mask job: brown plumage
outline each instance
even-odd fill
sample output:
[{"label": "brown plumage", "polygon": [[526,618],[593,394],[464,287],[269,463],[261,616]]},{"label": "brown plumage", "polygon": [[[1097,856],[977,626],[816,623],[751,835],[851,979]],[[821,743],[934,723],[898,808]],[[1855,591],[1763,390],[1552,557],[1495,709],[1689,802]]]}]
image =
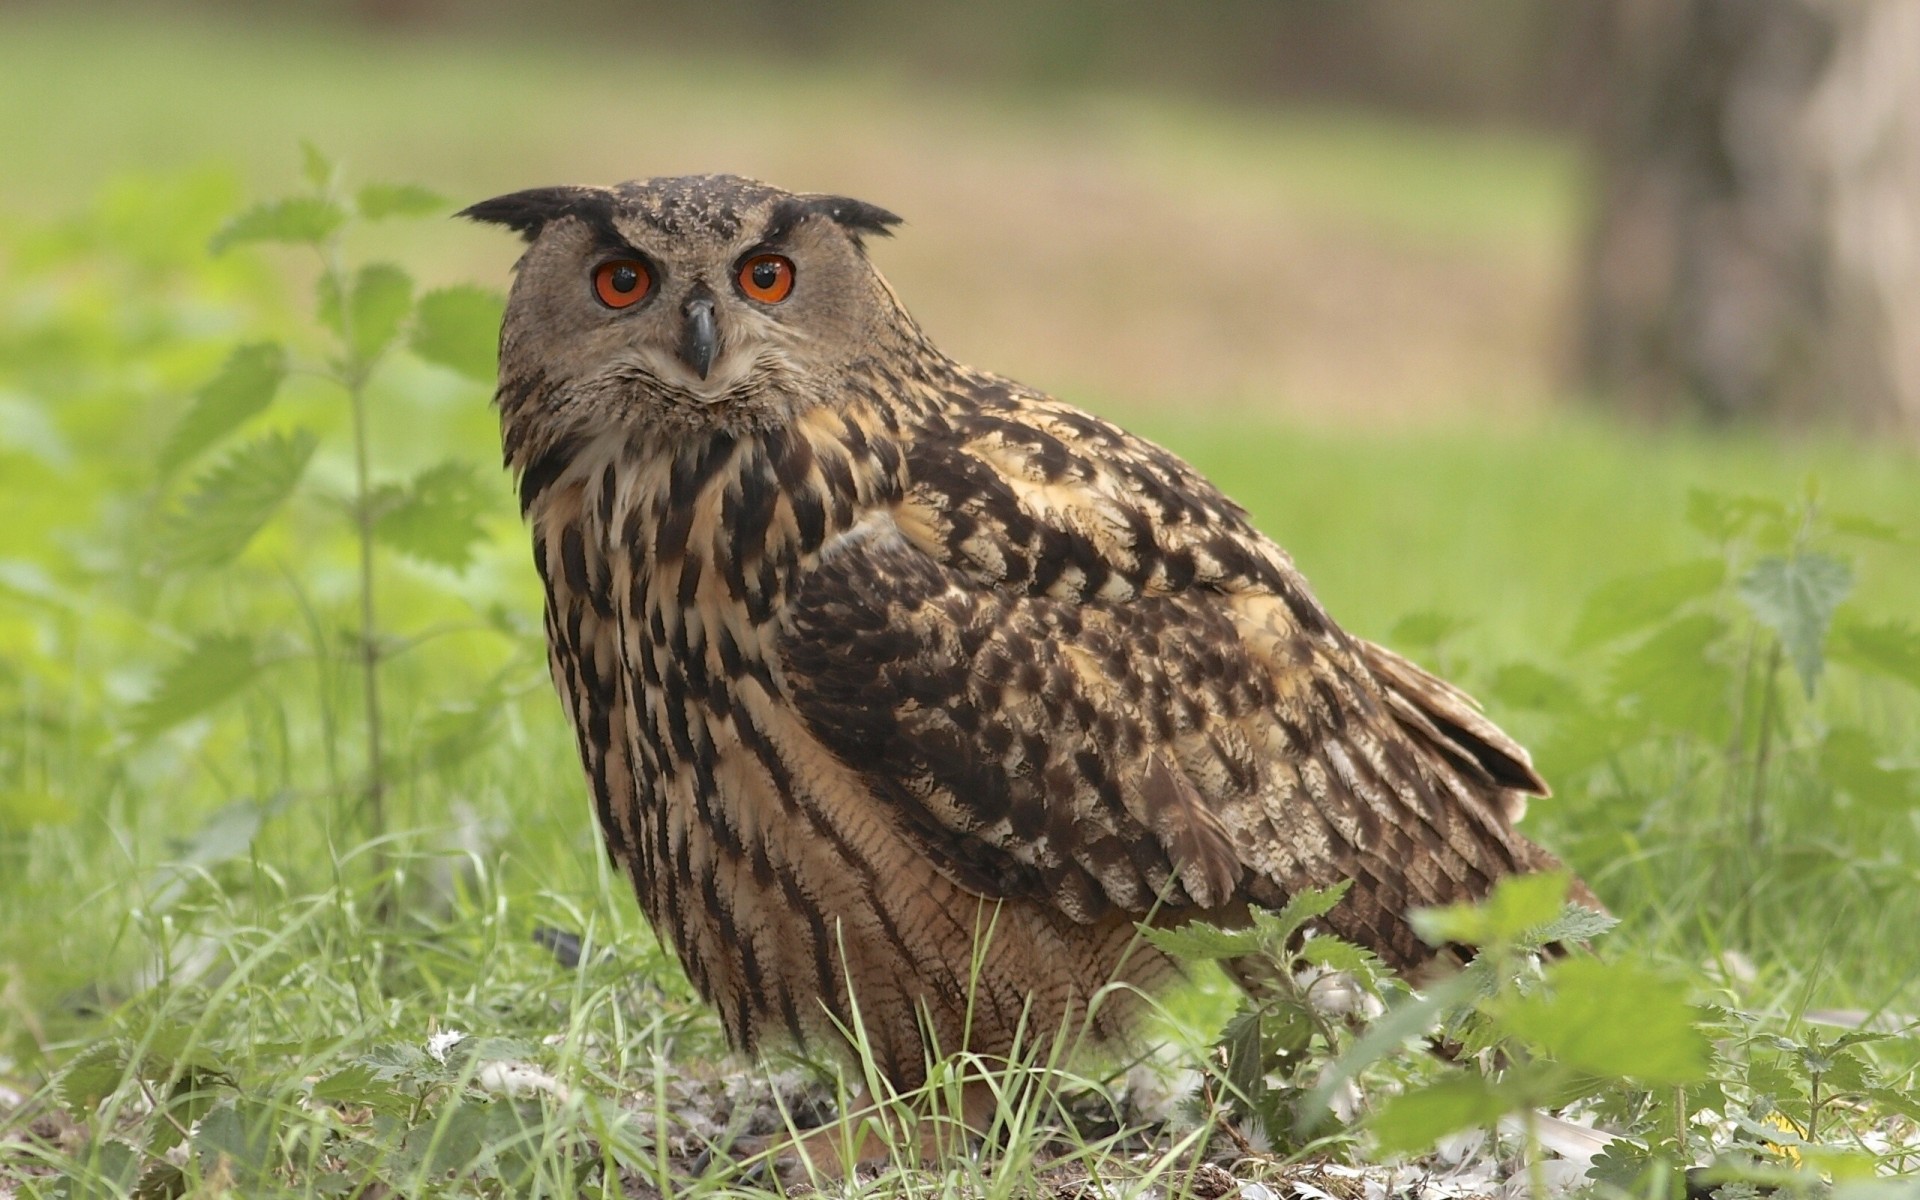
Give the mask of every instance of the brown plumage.
[{"label": "brown plumage", "polygon": [[[1298,888],[1354,881],[1326,925],[1407,970],[1432,957],[1404,920],[1407,908],[1481,897],[1500,876],[1554,864],[1513,829],[1527,794],[1546,791],[1525,754],[1452,686],[1333,624],[1285,553],[1209,482],[1173,454],[1026,386],[957,364],[931,345],[866,258],[862,241],[897,221],[872,205],[717,176],[523,192],[475,205],[467,215],[512,226],[528,239],[503,328],[499,409],[546,593],[552,673],[571,718],[608,849],[740,1048],[860,1023],[893,1084],[921,1080],[927,1030],[941,1048],[1007,1054],[1023,1016],[1041,1037],[1077,1023],[1091,994],[1113,979],[1151,988],[1172,968],[1133,936],[1138,920],[1244,922],[1249,906],[1279,906]],[[1121,1034],[1130,1006],[1099,1006],[1095,1033]],[[790,295],[767,301],[780,277],[768,254],[789,263]]]}]

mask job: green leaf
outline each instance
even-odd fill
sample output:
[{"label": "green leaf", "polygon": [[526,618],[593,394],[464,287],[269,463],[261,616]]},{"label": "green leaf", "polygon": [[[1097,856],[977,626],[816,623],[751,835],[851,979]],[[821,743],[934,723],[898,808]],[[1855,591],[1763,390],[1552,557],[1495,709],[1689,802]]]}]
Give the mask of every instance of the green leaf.
[{"label": "green leaf", "polygon": [[412,305],[412,280],[401,267],[386,263],[374,263],[361,268],[353,280],[344,314],[338,293],[331,277],[323,277],[318,287],[318,315],[323,324],[344,339],[350,333],[349,361],[365,364],[377,357],[393,339],[410,313]]},{"label": "green leaf", "polygon": [[1871,806],[1899,810],[1911,805],[1920,771],[1890,764],[1890,760],[1867,731],[1853,727],[1838,727],[1829,731],[1821,746],[1819,759],[1821,775],[1838,789]]},{"label": "green leaf", "polygon": [[1808,697],[1813,695],[1824,663],[1823,646],[1836,607],[1853,589],[1853,570],[1847,562],[1819,552],[1803,552],[1790,558],[1773,556],[1760,560],[1739,582],[1738,593],[1758,622],[1777,632],[1792,659]]},{"label": "green leaf", "polygon": [[418,1046],[408,1043],[388,1043],[373,1047],[354,1061],[371,1070],[377,1079],[405,1083],[417,1083],[436,1080],[440,1077],[440,1067]]},{"label": "green leaf", "polygon": [[113,1093],[128,1077],[131,1065],[129,1048],[125,1042],[114,1039],[94,1043],[71,1060],[58,1076],[57,1085],[62,1104],[77,1120],[84,1120],[100,1102]]},{"label": "green leaf", "polygon": [[1725,564],[1719,558],[1703,559],[1611,580],[1590,593],[1575,626],[1570,645],[1573,650],[1587,649],[1660,622],[1689,602],[1711,594],[1725,581]]},{"label": "green leaf", "polygon": [[1632,1079],[1647,1085],[1680,1085],[1704,1079],[1711,1068],[1711,1043],[1695,1025],[1699,1015],[1687,1000],[1685,984],[1667,980],[1634,962],[1609,963],[1585,957],[1564,959],[1551,965],[1545,973],[1545,988],[1511,999],[1495,1009],[1500,1026],[1560,1063],[1609,1079]]},{"label": "green leaf", "polygon": [[349,213],[330,200],[316,196],[297,196],[258,205],[234,217],[215,234],[209,246],[210,252],[217,255],[236,245],[258,242],[320,245],[349,220]]},{"label": "green leaf", "polygon": [[1434,1083],[1401,1093],[1389,1099],[1370,1123],[1381,1155],[1407,1154],[1424,1150],[1446,1135],[1461,1130],[1492,1125],[1512,1107],[1509,1099],[1496,1084],[1483,1076],[1462,1072],[1451,1073]]},{"label": "green leaf", "polygon": [[1307,923],[1332,911],[1350,890],[1352,880],[1343,880],[1329,888],[1303,887],[1292,895],[1281,909],[1271,913],[1256,908],[1253,912],[1255,927],[1263,932],[1270,947],[1277,951]]},{"label": "green leaf", "polygon": [[409,218],[431,216],[449,212],[453,207],[452,202],[432,190],[413,184],[388,184],[375,183],[364,186],[358,193],[356,205],[360,215],[372,221],[393,217]]},{"label": "green leaf", "polygon": [[495,292],[471,284],[429,291],[419,299],[412,344],[414,351],[427,361],[445,366],[479,382],[492,385],[496,376],[499,333],[505,299]]},{"label": "green leaf", "polygon": [[472,561],[474,546],[486,539],[480,521],[493,499],[493,490],[481,483],[471,463],[448,461],[426,469],[403,487],[387,486],[376,493],[374,534],[385,544],[420,560],[460,571]]},{"label": "green leaf", "polygon": [[303,138],[300,142],[303,164],[303,174],[307,181],[317,190],[325,190],[332,181],[336,169],[334,162],[322,153],[312,141]]},{"label": "green leaf", "polygon": [[1503,877],[1483,903],[1412,909],[1408,916],[1416,932],[1431,945],[1440,946],[1455,943],[1479,947],[1519,944],[1524,934],[1548,925],[1562,916],[1571,880],[1565,870]]},{"label": "green leaf", "polygon": [[1337,937],[1322,936],[1307,938],[1300,947],[1299,958],[1305,962],[1328,970],[1344,972],[1362,979],[1382,972],[1382,963],[1372,952]]},{"label": "green leaf", "polygon": [[1728,633],[1728,623],[1712,614],[1698,613],[1680,619],[1658,630],[1639,646],[1621,655],[1612,665],[1611,688],[1616,698],[1630,699],[1644,718],[1667,728],[1697,733],[1712,739],[1724,737],[1730,724],[1729,698],[1733,684],[1732,672],[1712,654]]},{"label": "green leaf", "polygon": [[1619,919],[1577,902],[1568,901],[1558,918],[1530,932],[1530,936],[1543,944],[1588,942],[1610,931],[1619,924]]},{"label": "green leaf", "polygon": [[[174,906],[204,869],[248,856],[269,812],[269,808],[248,797],[227,803],[208,816],[189,837],[174,841],[172,860],[160,869],[148,885],[150,896],[147,906],[153,913],[163,913]],[[197,1053],[190,1061],[208,1068],[217,1064]],[[176,1057],[186,1053],[185,1047],[174,1052]],[[182,1026],[183,1033],[191,1032]]]},{"label": "green leaf", "polygon": [[171,432],[159,455],[159,469],[163,478],[269,406],[287,374],[287,361],[284,348],[275,342],[246,344],[233,351],[216,376],[199,390],[193,405]]},{"label": "green leaf", "polygon": [[1582,704],[1577,686],[1567,677],[1524,662],[1505,664],[1495,672],[1488,691],[1492,698],[1509,707],[1527,711],[1562,713],[1578,710]]},{"label": "green leaf", "polygon": [[1920,1125],[1920,1093],[1882,1086],[1874,1086],[1866,1089],[1866,1096],[1880,1107],[1902,1116],[1915,1125]]},{"label": "green leaf", "polygon": [[316,448],[318,439],[306,430],[274,432],[239,447],[199,479],[196,490],[162,531],[161,543],[166,559],[185,568],[218,566],[237,558],[255,535],[292,494]]},{"label": "green leaf", "polygon": [[1138,926],[1140,933],[1151,945],[1174,958],[1189,961],[1239,958],[1260,953],[1264,941],[1256,929],[1223,930],[1197,921],[1175,928],[1159,928],[1142,924]]},{"label": "green leaf", "polygon": [[1880,674],[1920,689],[1920,630],[1907,622],[1892,620],[1870,624],[1857,618],[1843,616],[1837,621],[1829,646],[1831,657],[1856,668]]},{"label": "green leaf", "polygon": [[286,1121],[270,1106],[241,1096],[215,1106],[200,1122],[192,1141],[205,1173],[213,1174],[224,1159],[232,1176],[241,1183],[257,1186],[266,1181],[278,1161],[276,1132]]},{"label": "green leaf", "polygon": [[1312,1136],[1329,1110],[1331,1101],[1346,1082],[1380,1059],[1400,1052],[1409,1040],[1425,1033],[1448,1011],[1467,1000],[1481,985],[1485,970],[1469,969],[1443,980],[1423,995],[1390,1009],[1369,1025],[1365,1033],[1337,1060],[1322,1072],[1319,1081],[1299,1106],[1298,1127],[1303,1136]]},{"label": "green leaf", "polygon": [[1234,1094],[1249,1109],[1258,1105],[1266,1089],[1265,1080],[1268,1067],[1268,1059],[1261,1016],[1258,1010],[1244,1009],[1228,1022],[1220,1037],[1219,1044],[1226,1060],[1226,1081]]},{"label": "green leaf", "polygon": [[308,1090],[312,1100],[323,1103],[364,1106],[378,1112],[394,1116],[405,1116],[413,1106],[413,1099],[380,1077],[373,1067],[364,1063],[352,1063],[314,1082]]},{"label": "green leaf", "polygon": [[1843,513],[1828,514],[1828,523],[1834,532],[1886,544],[1901,544],[1909,540],[1900,527],[1863,514]]},{"label": "green leaf", "polygon": [[202,713],[241,690],[258,672],[261,666],[253,640],[243,635],[211,634],[198,638],[192,647],[161,671],[156,687],[135,707],[130,724],[135,733],[145,738]]},{"label": "green leaf", "polygon": [[1737,496],[1695,489],[1689,492],[1686,516],[1689,524],[1716,542],[1724,543],[1749,530],[1755,530],[1757,539],[1766,544],[1782,544],[1790,534],[1793,522],[1788,508],[1778,501],[1750,496]]}]

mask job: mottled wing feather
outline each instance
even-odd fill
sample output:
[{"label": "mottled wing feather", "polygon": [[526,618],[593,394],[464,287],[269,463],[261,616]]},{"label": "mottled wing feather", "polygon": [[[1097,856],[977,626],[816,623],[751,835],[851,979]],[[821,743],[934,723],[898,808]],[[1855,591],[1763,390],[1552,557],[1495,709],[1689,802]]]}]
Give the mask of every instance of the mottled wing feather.
[{"label": "mottled wing feather", "polygon": [[782,641],[786,683],[810,729],[869,780],[888,812],[940,871],[979,895],[1048,899],[1076,919],[1280,904],[1298,887],[1355,879],[1356,887],[1329,923],[1406,966],[1428,955],[1402,919],[1406,908],[1483,894],[1497,876],[1539,861],[1509,823],[1517,788],[1538,785],[1522,753],[1455,691],[1399,657],[1346,636],[1326,618],[1283,553],[1211,486],[1172,455],[1066,406],[982,378],[974,408],[944,413],[910,443],[908,496],[889,523],[866,527],[834,547],[793,599]]},{"label": "mottled wing feather", "polygon": [[535,518],[534,560],[546,593],[545,618],[551,675],[576,734],[577,745],[608,851],[616,865],[630,868],[635,861],[635,781],[630,767],[627,734],[628,680],[621,660],[618,625],[603,556],[586,553],[580,485],[549,490]]}]

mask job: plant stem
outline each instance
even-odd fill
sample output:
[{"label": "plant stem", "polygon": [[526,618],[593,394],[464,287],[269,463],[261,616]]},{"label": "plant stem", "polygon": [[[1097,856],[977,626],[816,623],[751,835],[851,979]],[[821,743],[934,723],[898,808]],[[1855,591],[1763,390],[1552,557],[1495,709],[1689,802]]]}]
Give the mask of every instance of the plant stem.
[{"label": "plant stem", "polygon": [[1756,748],[1749,799],[1748,828],[1748,848],[1750,853],[1758,853],[1764,829],[1764,802],[1766,790],[1766,775],[1771,746],[1776,703],[1778,678],[1782,657],[1782,643],[1776,636],[1770,649],[1764,675]]},{"label": "plant stem", "polygon": [[1541,1152],[1538,1124],[1538,1111],[1531,1102],[1522,1107],[1523,1124],[1525,1139],[1525,1156],[1530,1195],[1536,1198],[1544,1197],[1547,1193],[1545,1172]]},{"label": "plant stem", "polygon": [[374,557],[374,514],[372,504],[365,391],[370,364],[361,360],[355,343],[350,282],[341,259],[341,243],[337,234],[329,243],[325,262],[337,297],[342,354],[338,379],[348,394],[354,447],[355,484],[353,509],[358,549],[358,580],[360,619],[358,642],[365,727],[366,775],[362,790],[362,800],[375,850],[372,859],[382,898],[375,905],[375,914],[386,915],[392,898],[386,888],[389,875],[383,843],[389,828],[386,817],[379,670],[382,656],[377,633]]},{"label": "plant stem", "polygon": [[386,783],[383,768],[379,679],[380,650],[377,635],[374,577],[373,515],[368,480],[369,472],[363,376],[357,371],[349,382],[355,449],[355,512],[359,554],[359,581],[361,624],[359,640],[366,728],[367,772],[364,793],[373,836],[381,839],[387,831],[384,801]]}]

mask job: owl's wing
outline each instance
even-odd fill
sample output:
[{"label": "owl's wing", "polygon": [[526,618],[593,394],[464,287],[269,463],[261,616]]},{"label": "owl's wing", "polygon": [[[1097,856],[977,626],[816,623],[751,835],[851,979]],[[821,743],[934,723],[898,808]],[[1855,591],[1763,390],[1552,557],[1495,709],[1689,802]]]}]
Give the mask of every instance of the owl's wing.
[{"label": "owl's wing", "polygon": [[546,593],[545,616],[550,671],[557,691],[569,715],[607,848],[615,864],[630,868],[642,858],[632,852],[643,832],[636,828],[635,779],[630,765],[627,736],[628,685],[621,663],[617,617],[603,558],[586,554],[582,488],[576,484],[546,488],[529,511],[535,533],[535,562]]},{"label": "owl's wing", "polygon": [[[1511,829],[1522,790],[1544,791],[1521,750],[1483,718],[1465,696],[1397,656],[1345,635],[1324,616],[1285,557],[1207,483],[1169,454],[1065,407],[1018,396],[979,420],[950,420],[908,454],[914,486],[891,520],[871,522],[836,543],[796,596],[782,642],[787,685],[814,733],[867,778],[893,820],[943,873],[979,895],[1049,900],[1078,921],[1124,912],[1280,904],[1300,886],[1356,882],[1331,924],[1404,966],[1427,955],[1401,917],[1408,907],[1482,895],[1496,877],[1551,862]],[[1059,420],[1094,422],[1079,439],[1060,436]]]}]

